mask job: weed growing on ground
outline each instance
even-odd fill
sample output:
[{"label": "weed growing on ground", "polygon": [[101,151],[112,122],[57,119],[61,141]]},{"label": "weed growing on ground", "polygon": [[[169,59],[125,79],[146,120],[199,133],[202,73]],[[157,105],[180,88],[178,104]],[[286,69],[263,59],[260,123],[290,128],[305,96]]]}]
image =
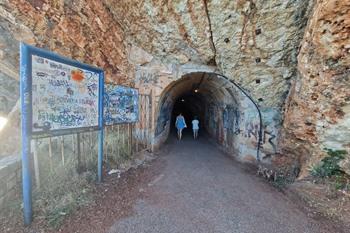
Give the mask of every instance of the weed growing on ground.
[{"label": "weed growing on ground", "polygon": [[287,176],[283,174],[279,174],[275,176],[277,177],[272,181],[272,185],[277,188],[282,190],[284,188],[288,185],[293,183],[295,181],[295,177],[289,176]]},{"label": "weed growing on ground", "polygon": [[53,171],[49,172],[46,178],[44,185],[39,189],[34,192],[34,198],[35,202],[34,206],[37,210],[36,214],[37,216],[45,219],[50,227],[58,229],[65,217],[70,214],[79,207],[88,205],[89,203],[93,201],[92,192],[92,184],[96,179],[96,174],[92,171],[88,170],[78,175],[75,160],[68,160],[65,165],[58,164]]},{"label": "weed growing on ground", "polygon": [[335,175],[340,175],[343,173],[340,168],[338,164],[339,162],[345,158],[344,156],[346,155],[346,151],[342,150],[336,150],[326,149],[327,153],[328,156],[321,160],[321,163],[316,165],[312,167],[311,171],[311,175],[322,178],[328,178]]},{"label": "weed growing on ground", "polygon": [[338,165],[340,161],[344,159],[347,152],[343,150],[339,150],[325,149],[327,152],[327,156],[323,159],[322,159],[320,163],[312,167],[310,172],[312,176],[321,180],[324,182],[326,181],[332,185],[336,190],[348,190],[350,189],[349,178],[341,169],[339,165]]}]

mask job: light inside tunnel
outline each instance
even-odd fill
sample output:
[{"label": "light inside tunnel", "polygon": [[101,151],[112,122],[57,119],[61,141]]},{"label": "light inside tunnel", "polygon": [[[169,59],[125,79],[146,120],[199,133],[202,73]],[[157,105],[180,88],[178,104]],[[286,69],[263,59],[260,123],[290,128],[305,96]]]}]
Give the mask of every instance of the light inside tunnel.
[{"label": "light inside tunnel", "polygon": [[4,128],[8,121],[8,119],[4,117],[0,116],[0,131]]}]

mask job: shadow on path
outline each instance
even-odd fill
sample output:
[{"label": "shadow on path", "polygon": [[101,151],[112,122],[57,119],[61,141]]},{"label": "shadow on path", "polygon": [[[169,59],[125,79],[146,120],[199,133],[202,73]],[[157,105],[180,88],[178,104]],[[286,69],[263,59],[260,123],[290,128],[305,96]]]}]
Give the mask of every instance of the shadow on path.
[{"label": "shadow on path", "polygon": [[232,159],[225,155],[204,137],[194,141],[189,133],[185,133],[182,141],[175,139],[176,132],[172,132],[167,143],[160,152],[160,159],[164,164],[153,179],[148,183],[142,184],[143,197],[135,201],[133,215],[117,220],[109,232],[151,233],[155,232],[164,233],[234,233],[257,233],[264,232],[275,233],[336,232],[329,227],[309,217],[285,196],[255,176],[246,172]]}]

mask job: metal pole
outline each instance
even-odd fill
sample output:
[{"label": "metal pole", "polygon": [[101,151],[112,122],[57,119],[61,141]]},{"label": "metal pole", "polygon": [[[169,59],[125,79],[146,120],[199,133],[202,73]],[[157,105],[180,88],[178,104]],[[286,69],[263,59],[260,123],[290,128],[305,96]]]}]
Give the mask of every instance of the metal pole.
[{"label": "metal pole", "polygon": [[78,173],[81,173],[81,148],[80,137],[80,133],[77,133],[77,164],[78,162],[77,167]]},{"label": "metal pole", "polygon": [[260,162],[260,148],[262,141],[262,127],[263,129],[262,115],[258,105],[257,104],[254,100],[242,87],[237,84],[232,80],[231,80],[227,77],[223,75],[218,73],[213,72],[210,74],[213,74],[223,78],[227,81],[228,81],[240,90],[253,104],[256,108],[258,112],[260,124],[259,125],[258,143],[257,146],[257,161]]},{"label": "metal pole", "polygon": [[99,88],[99,126],[100,128],[98,136],[98,182],[101,183],[102,181],[102,177],[103,159],[103,151],[104,131],[104,124],[103,113],[104,105],[103,107],[104,101],[104,73],[102,72],[100,73]]},{"label": "metal pole", "polygon": [[90,163],[92,163],[93,159],[93,147],[94,149],[93,144],[94,144],[93,141],[93,132],[90,132],[89,137],[90,145],[89,149],[90,147]]},{"label": "metal pole", "polygon": [[131,123],[129,124],[130,132],[130,155],[132,155],[133,151],[133,137],[132,139],[133,135],[133,131],[132,133],[133,128],[133,124]]},{"label": "metal pole", "polygon": [[74,139],[75,141],[75,136],[76,135],[72,134],[72,152],[74,156],[75,152],[75,146]]},{"label": "metal pole", "polygon": [[50,167],[50,171],[51,173],[53,169],[52,156],[52,139],[53,138],[49,137],[49,146],[48,144],[49,148],[49,161]]},{"label": "metal pole", "polygon": [[21,121],[22,153],[21,152],[22,160],[22,181],[23,203],[24,225],[30,225],[32,221],[32,186],[31,182],[30,161],[30,156],[31,126],[32,109],[31,108],[31,88],[30,67],[28,63],[31,61],[29,56],[27,47],[21,42],[20,49],[20,79],[21,77],[20,86],[21,108]]},{"label": "metal pole", "polygon": [[36,188],[39,189],[40,189],[40,174],[38,158],[37,144],[37,140],[35,138],[32,142],[33,157],[34,161],[35,178],[36,184]]},{"label": "metal pole", "polygon": [[64,136],[61,136],[61,155],[63,167],[65,165],[65,161],[64,148]]},{"label": "metal pole", "polygon": [[114,152],[115,150],[115,139],[114,141],[115,137],[115,133],[114,126],[113,124],[111,127],[112,136],[111,141],[111,153],[114,158],[115,156]]},{"label": "metal pole", "polygon": [[120,128],[118,124],[117,126],[117,144],[118,146],[119,145],[118,147],[117,145],[117,156],[119,159],[120,153],[119,149],[120,147],[120,143],[121,145],[120,140]]}]

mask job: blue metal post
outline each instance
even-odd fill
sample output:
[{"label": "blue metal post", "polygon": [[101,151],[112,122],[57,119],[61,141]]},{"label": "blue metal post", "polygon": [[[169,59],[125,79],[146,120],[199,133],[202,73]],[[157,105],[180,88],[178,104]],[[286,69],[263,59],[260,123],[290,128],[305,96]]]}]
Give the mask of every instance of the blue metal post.
[{"label": "blue metal post", "polygon": [[104,103],[104,72],[101,72],[100,74],[99,87],[99,125],[98,144],[98,182],[101,183],[102,181],[102,177],[103,159],[103,151],[104,131],[104,111],[103,113]]},{"label": "blue metal post", "polygon": [[26,225],[30,225],[32,221],[32,191],[31,182],[30,159],[30,152],[31,130],[31,119],[32,115],[31,104],[31,78],[30,69],[27,63],[31,61],[30,60],[27,47],[21,43],[20,48],[20,86],[21,108],[21,120],[22,124],[21,128],[22,136],[22,183],[24,223]]}]

